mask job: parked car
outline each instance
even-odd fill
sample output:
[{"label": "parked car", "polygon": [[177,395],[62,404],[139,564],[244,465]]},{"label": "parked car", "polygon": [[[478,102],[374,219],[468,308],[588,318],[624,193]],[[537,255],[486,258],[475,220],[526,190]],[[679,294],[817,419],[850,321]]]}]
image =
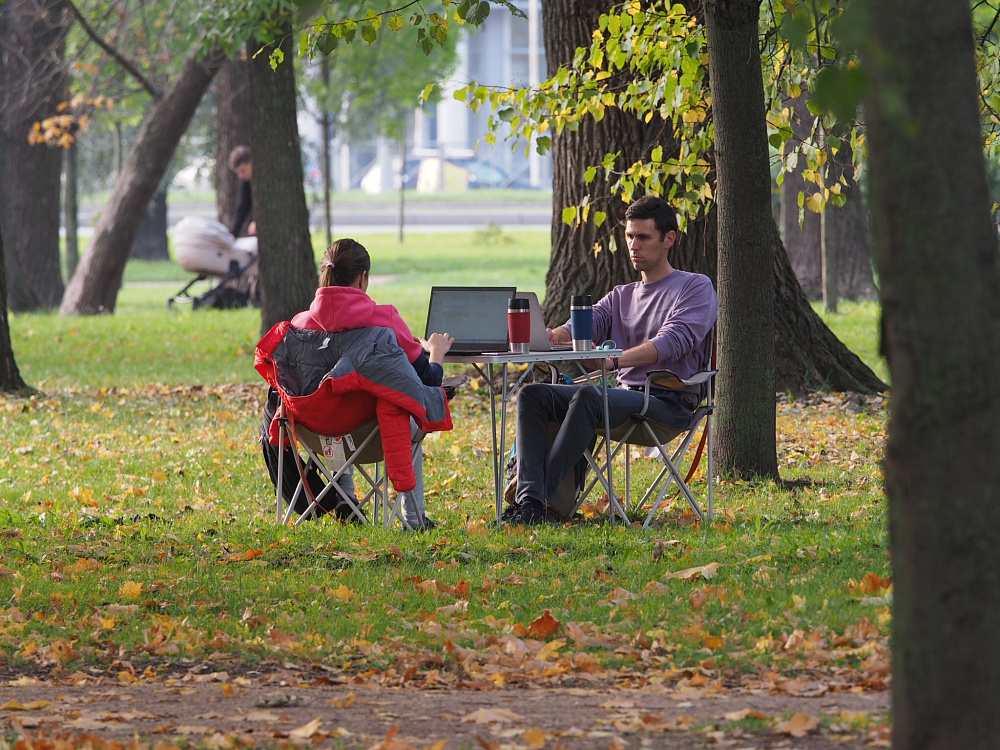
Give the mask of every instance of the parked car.
[{"label": "parked car", "polygon": [[[512,175],[497,167],[470,157],[448,157],[446,161],[446,168],[462,170],[467,175],[465,183],[468,189],[519,189],[530,190],[538,188],[531,185],[527,177],[520,175]],[[407,159],[404,175],[404,186],[408,189],[417,189],[422,165],[425,171],[429,168],[438,169],[438,162],[436,156],[425,159],[412,157]]]}]

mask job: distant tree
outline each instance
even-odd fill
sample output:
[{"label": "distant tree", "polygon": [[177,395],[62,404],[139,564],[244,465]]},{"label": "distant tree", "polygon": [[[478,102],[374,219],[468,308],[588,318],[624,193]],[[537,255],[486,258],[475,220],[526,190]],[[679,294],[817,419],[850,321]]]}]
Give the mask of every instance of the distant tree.
[{"label": "distant tree", "polygon": [[136,236],[147,206],[157,189],[174,153],[176,147],[214,75],[226,58],[222,51],[213,51],[202,59],[197,55],[189,56],[179,73],[149,109],[137,139],[96,226],[88,251],[81,260],[74,275],[66,289],[60,309],[61,315],[113,313],[130,248]]},{"label": "distant tree", "polygon": [[272,67],[268,53],[259,53],[264,44],[255,40],[248,44],[251,118],[250,141],[254,162],[252,186],[259,250],[262,333],[280,321],[287,320],[309,306],[318,282],[315,254],[312,245],[305,194],[300,142],[297,126],[295,70],[291,55],[293,48],[288,20],[278,27],[271,50],[283,53],[284,61]]},{"label": "distant tree", "polygon": [[1000,642],[996,626],[1000,616],[1000,390],[996,376],[1000,343],[1000,247],[990,219],[990,204],[979,117],[982,91],[976,80],[976,54],[969,3],[950,0],[864,0],[869,35],[861,56],[872,87],[864,102],[868,128],[869,180],[875,251],[882,307],[882,345],[894,384],[884,465],[893,576],[892,747],[898,750],[984,750],[995,747],[1000,733]]},{"label": "distant tree", "polygon": [[63,46],[70,18],[62,0],[6,0],[0,7],[0,64],[4,69],[4,85],[0,91],[0,198],[3,210],[0,214],[7,232],[6,274],[8,279],[7,298],[10,309],[17,311],[55,308],[60,302],[63,292],[59,237],[61,190],[62,150],[43,141],[34,144],[29,140],[36,122],[57,114],[59,105],[66,97],[66,69],[63,59]]},{"label": "distant tree", "polygon": [[16,363],[11,340],[7,310],[6,291],[6,276],[4,270],[4,248],[2,232],[0,232],[0,392],[19,394],[26,393],[31,390],[23,380]]}]

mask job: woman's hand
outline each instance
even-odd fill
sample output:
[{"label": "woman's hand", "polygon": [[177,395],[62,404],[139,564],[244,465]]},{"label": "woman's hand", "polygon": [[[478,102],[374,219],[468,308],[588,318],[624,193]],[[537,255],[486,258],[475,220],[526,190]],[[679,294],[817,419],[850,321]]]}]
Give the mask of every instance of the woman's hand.
[{"label": "woman's hand", "polygon": [[444,357],[450,349],[455,339],[447,333],[440,333],[434,332],[426,339],[419,339],[422,346],[428,353],[430,362],[438,364],[442,363]]}]

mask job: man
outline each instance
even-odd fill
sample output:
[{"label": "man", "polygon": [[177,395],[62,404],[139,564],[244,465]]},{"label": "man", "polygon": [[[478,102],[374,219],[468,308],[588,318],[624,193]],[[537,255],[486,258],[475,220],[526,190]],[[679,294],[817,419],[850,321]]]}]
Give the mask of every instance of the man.
[{"label": "man", "polygon": [[240,236],[240,231],[249,218],[247,234],[253,237],[256,233],[255,222],[251,220],[252,212],[252,152],[248,146],[237,146],[231,152],[229,158],[229,166],[239,179],[237,205],[233,215],[230,231],[234,238]]},{"label": "man", "polygon": [[[624,352],[618,359],[607,359],[608,370],[615,370],[621,387],[608,391],[609,416],[612,428],[642,409],[647,372],[668,368],[684,379],[699,371],[703,363],[704,343],[717,318],[718,300],[708,276],[673,269],[667,256],[676,239],[678,228],[674,210],[660,198],[649,196],[635,201],[626,211],[626,237],[631,263],[641,276],[641,281],[616,287],[593,307],[595,344],[610,340]],[[581,458],[599,426],[603,426],[603,401],[599,390],[590,385],[531,384],[522,388],[517,399],[517,489],[515,503],[503,514],[508,523],[529,525],[566,517],[572,509],[552,505],[562,478]],[[686,429],[699,397],[697,390],[685,391],[654,391],[647,414],[671,426]],[[572,341],[571,321],[549,332],[551,342],[564,344]],[[559,425],[554,439],[550,441],[550,426]]]}]

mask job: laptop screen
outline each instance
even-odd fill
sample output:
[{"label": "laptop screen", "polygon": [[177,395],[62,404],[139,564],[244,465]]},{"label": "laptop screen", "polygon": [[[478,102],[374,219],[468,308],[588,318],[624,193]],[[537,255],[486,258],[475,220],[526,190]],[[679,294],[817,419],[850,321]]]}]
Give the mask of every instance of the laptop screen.
[{"label": "laptop screen", "polygon": [[452,351],[505,351],[508,345],[507,309],[509,300],[514,296],[516,289],[512,287],[432,287],[430,296],[425,337],[435,332],[449,334],[455,338],[455,343],[452,347]]}]

